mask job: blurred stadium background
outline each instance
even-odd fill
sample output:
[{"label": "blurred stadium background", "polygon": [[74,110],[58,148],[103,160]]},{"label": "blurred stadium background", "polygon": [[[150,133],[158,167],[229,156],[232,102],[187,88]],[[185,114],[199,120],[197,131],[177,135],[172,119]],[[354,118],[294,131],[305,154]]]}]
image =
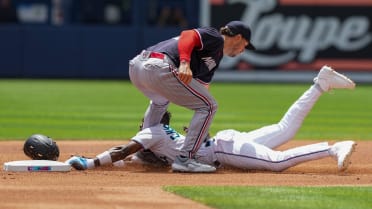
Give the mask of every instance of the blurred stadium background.
[{"label": "blurred stadium background", "polygon": [[342,72],[346,73],[358,83],[372,83],[372,31],[371,27],[372,15],[372,0],[330,0],[326,1],[308,0],[155,0],[0,0],[0,78],[66,78],[89,79],[128,79],[128,61],[144,48],[157,42],[173,36],[177,36],[181,30],[201,26],[212,26],[219,28],[229,21],[238,19],[247,22],[253,29],[253,42],[258,49],[254,52],[246,52],[237,58],[224,58],[215,77],[215,81],[284,82],[308,82],[322,65],[327,64]]}]

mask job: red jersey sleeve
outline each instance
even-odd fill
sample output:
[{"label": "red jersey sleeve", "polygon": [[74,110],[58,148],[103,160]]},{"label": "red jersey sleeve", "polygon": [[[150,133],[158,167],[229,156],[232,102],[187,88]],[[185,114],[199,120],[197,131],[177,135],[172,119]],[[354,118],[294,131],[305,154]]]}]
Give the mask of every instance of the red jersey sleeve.
[{"label": "red jersey sleeve", "polygon": [[198,34],[195,30],[186,30],[182,32],[179,38],[178,45],[179,54],[180,58],[180,61],[185,61],[190,62],[192,50],[195,48],[201,48],[202,45],[201,42],[200,38]]}]

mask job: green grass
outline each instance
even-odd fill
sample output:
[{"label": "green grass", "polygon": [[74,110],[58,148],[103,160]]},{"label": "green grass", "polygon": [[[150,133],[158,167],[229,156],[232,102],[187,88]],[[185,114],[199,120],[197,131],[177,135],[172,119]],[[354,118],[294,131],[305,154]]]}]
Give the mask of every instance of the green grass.
[{"label": "green grass", "polygon": [[[125,106],[125,92],[127,88],[121,88],[119,83],[113,82],[78,81],[30,80],[1,80],[0,93],[2,97],[0,104],[0,138],[21,139],[33,133],[41,133],[49,135],[55,138],[103,138],[108,135],[115,137],[119,137],[120,126],[125,122],[123,115],[124,111],[120,108],[119,104]],[[128,118],[133,110],[128,109]],[[134,105],[128,105],[129,108]],[[120,102],[117,98],[121,98]]]},{"label": "green grass", "polygon": [[227,187],[217,186],[166,186],[165,190],[199,202],[218,209],[228,209],[232,208],[237,209],[308,209],[366,209],[371,208],[372,203],[369,196],[372,192],[372,187],[254,187],[232,186]]},{"label": "green grass", "polygon": [[[143,116],[149,100],[141,94],[129,81],[73,80],[33,80],[1,79],[0,84],[0,140],[23,140],[28,136],[34,133],[42,133],[59,140],[68,139],[128,139],[137,132],[140,120]],[[211,134],[215,134],[219,130],[230,128],[245,131],[278,122],[289,107],[311,84],[255,84],[241,83],[237,84],[221,83],[214,83],[211,87],[212,93],[220,105],[210,130]],[[370,94],[372,86],[359,86],[354,90],[338,90],[333,93],[323,95],[306,120],[295,139],[346,139],[365,140],[372,139],[372,133],[370,129],[372,122],[372,98]],[[173,114],[173,127],[179,130],[190,122],[193,112],[171,104],[170,109]]]}]

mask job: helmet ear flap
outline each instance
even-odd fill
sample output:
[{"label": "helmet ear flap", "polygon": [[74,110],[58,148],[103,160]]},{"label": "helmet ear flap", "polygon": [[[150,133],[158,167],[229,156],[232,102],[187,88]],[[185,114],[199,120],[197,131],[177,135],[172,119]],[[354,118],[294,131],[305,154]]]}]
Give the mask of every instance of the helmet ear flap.
[{"label": "helmet ear flap", "polygon": [[59,154],[59,148],[56,142],[51,138],[50,137],[39,134],[34,134],[27,139],[24,144],[23,150],[26,156],[27,156],[34,160],[51,160],[55,161],[58,160]]}]

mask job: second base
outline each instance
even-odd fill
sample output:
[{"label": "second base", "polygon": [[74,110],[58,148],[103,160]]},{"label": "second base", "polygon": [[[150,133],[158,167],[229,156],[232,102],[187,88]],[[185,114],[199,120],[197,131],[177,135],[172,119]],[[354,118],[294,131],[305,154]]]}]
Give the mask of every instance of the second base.
[{"label": "second base", "polygon": [[3,170],[8,171],[44,171],[48,172],[53,171],[63,172],[67,172],[71,170],[71,166],[68,164],[63,162],[46,160],[24,160],[22,161],[13,161],[4,163]]}]

